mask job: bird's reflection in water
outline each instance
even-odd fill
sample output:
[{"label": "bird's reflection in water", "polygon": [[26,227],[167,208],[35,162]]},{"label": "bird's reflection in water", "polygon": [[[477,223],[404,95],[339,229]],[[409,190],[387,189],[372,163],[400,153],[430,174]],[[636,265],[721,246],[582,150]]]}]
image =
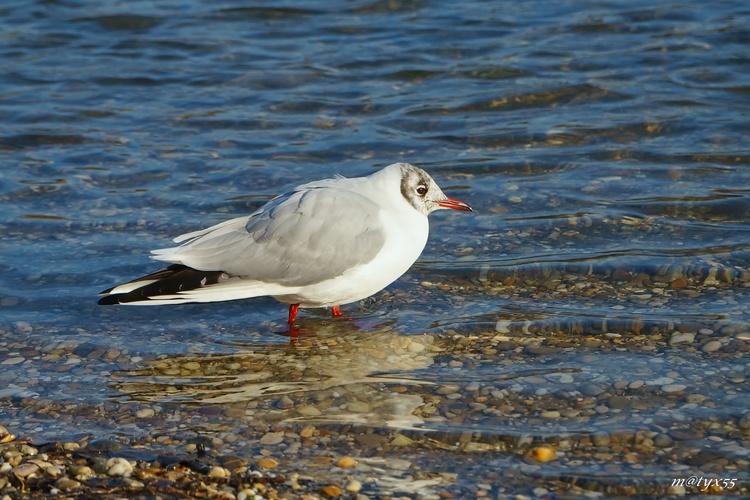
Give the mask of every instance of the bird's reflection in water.
[{"label": "bird's reflection in water", "polygon": [[132,401],[171,404],[244,408],[246,417],[255,421],[339,423],[407,428],[417,428],[423,421],[414,412],[424,404],[421,395],[409,394],[408,385],[431,383],[410,376],[410,372],[427,368],[432,365],[435,354],[441,350],[433,335],[403,335],[388,327],[380,327],[371,331],[361,331],[354,323],[347,321],[320,322],[311,320],[315,325],[315,332],[302,323],[303,333],[292,343],[265,345],[232,343],[238,352],[227,354],[191,354],[170,356],[148,362],[147,367],[116,373],[114,387]]}]

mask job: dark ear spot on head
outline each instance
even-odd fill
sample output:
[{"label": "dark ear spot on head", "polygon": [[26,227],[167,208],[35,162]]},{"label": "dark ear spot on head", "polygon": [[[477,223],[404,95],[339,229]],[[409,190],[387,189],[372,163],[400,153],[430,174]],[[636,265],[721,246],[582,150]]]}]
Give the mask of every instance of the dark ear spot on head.
[{"label": "dark ear spot on head", "polygon": [[404,198],[408,201],[410,201],[409,193],[409,189],[407,176],[402,176],[400,186],[401,193]]}]

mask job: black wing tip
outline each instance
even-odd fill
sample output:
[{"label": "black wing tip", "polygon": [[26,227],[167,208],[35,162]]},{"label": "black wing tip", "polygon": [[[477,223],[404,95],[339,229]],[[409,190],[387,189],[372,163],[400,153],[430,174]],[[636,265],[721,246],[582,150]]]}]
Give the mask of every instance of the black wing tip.
[{"label": "black wing tip", "polygon": [[[137,285],[141,280],[146,284],[135,286],[131,291],[111,293],[119,287],[113,287],[103,291],[99,295],[105,295],[98,301],[99,305],[131,304],[139,302],[143,303],[163,295],[173,295],[182,292],[197,289],[204,286],[220,282],[225,273],[221,271],[199,271],[184,265],[175,264],[156,272],[125,284]],[[182,300],[176,303],[183,303]]]},{"label": "black wing tip", "polygon": [[[125,294],[113,294],[102,297],[98,302],[98,305],[116,305],[121,303],[120,298]],[[101,292],[104,293],[106,292]]]}]

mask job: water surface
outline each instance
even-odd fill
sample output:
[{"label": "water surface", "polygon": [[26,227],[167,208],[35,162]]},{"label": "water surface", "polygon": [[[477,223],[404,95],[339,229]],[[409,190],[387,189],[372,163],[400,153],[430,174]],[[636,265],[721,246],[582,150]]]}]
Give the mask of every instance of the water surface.
[{"label": "water surface", "polygon": [[[166,434],[177,442],[209,436],[219,451],[254,458],[269,453],[291,468],[325,454],[353,455],[370,468],[356,470],[370,495],[449,492],[457,497],[599,492],[665,494],[678,477],[740,478],[728,494],[748,493],[748,333],[749,91],[750,8],[743,3],[362,1],[350,2],[98,2],[35,2],[4,7],[0,121],[0,281],[0,424],[32,440],[137,439]],[[475,206],[477,214],[433,213],[430,241],[420,260],[403,278],[370,299],[342,308],[352,321],[330,319],[324,310],[305,311],[300,322],[309,335],[292,344],[282,335],[285,308],[270,299],[158,308],[106,308],[95,305],[99,290],[157,269],[147,251],[169,245],[171,237],[244,214],[292,186],[336,174],[363,175],[396,161],[408,161],[428,170],[448,194]],[[541,464],[528,454],[540,444],[554,447],[558,459]],[[298,434],[307,425],[315,425],[314,443],[300,449]],[[287,432],[282,443],[267,444],[259,438],[269,432]],[[144,407],[155,410],[153,419],[134,416]],[[410,473],[391,465],[408,461]]]}]

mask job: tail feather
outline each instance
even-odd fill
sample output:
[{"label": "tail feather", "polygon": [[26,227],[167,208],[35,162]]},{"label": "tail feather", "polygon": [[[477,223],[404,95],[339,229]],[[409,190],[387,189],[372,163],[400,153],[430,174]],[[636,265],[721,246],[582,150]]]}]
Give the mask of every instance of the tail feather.
[{"label": "tail feather", "polygon": [[99,305],[110,305],[142,302],[147,303],[151,298],[167,295],[174,296],[181,292],[198,289],[209,285],[216,284],[229,278],[221,271],[200,271],[181,264],[174,264],[164,269],[129,282],[102,291],[99,295],[105,295],[99,301]]}]

